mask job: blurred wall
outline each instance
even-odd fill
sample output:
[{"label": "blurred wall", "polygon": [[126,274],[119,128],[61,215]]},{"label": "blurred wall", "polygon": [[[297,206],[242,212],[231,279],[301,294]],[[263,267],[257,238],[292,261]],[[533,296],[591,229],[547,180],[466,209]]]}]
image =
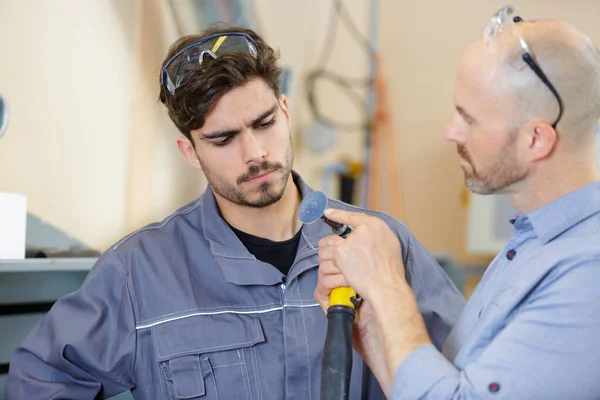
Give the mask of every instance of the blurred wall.
[{"label": "blurred wall", "polygon": [[178,134],[158,100],[158,72],[167,47],[179,36],[166,2],[158,0],[96,0],[92,1],[62,0],[51,2],[32,0],[2,0],[0,8],[0,91],[6,95],[10,108],[10,125],[0,144],[0,190],[27,194],[29,211],[93,247],[102,250],[129,232],[165,216],[200,193],[205,184],[202,177],[193,173],[179,157],[174,141]]},{"label": "blurred wall", "polygon": [[7,132],[0,142],[0,190],[27,194],[29,211],[93,246],[104,246],[124,230],[129,121],[133,96],[130,85],[133,79],[132,56],[129,51],[127,35],[107,0],[84,1],[66,0],[51,2],[32,0],[9,1],[2,0],[0,8],[0,89],[8,99],[11,115]]}]

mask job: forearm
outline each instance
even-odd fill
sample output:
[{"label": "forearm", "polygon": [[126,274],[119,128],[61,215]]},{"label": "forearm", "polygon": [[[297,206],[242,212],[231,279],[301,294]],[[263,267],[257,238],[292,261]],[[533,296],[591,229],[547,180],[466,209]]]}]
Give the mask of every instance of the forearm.
[{"label": "forearm", "polygon": [[[391,390],[394,376],[389,374],[385,358],[383,356],[385,353],[383,345],[379,337],[376,335],[367,340],[355,340],[354,342],[355,348],[369,367],[372,373],[385,393],[389,393]],[[375,334],[377,330],[373,319],[367,322],[373,324],[369,327],[376,328],[372,330]],[[361,307],[369,306],[364,300]],[[360,337],[361,336],[360,332],[358,329],[354,332]],[[360,310],[359,312],[359,319],[360,317]]]},{"label": "forearm", "polygon": [[[16,350],[11,359],[6,391],[8,399],[46,399],[59,397],[64,398],[95,398],[100,391],[106,396],[114,395],[136,386],[132,376],[135,357],[135,324],[133,310],[127,286],[128,276],[114,253],[105,253],[90,273],[82,286],[77,291],[58,300],[50,311],[42,318]],[[28,394],[35,393],[35,397]]]},{"label": "forearm", "polygon": [[392,380],[400,364],[419,346],[423,344],[431,344],[431,340],[428,334],[415,298],[409,286],[405,283],[384,286],[375,291],[372,301],[375,312],[375,318],[381,342],[382,352],[386,367],[387,374]]},{"label": "forearm", "polygon": [[6,400],[34,399],[51,399],[60,394],[60,398],[95,398],[100,391],[102,386],[100,382],[87,372],[73,368],[69,371],[62,370],[48,363],[38,354],[31,353],[26,349],[19,347],[11,359],[10,368],[6,383]]}]

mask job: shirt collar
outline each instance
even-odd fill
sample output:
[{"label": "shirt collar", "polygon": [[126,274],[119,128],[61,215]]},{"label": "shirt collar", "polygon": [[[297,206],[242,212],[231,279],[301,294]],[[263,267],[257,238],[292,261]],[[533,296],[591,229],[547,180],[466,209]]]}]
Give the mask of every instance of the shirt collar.
[{"label": "shirt collar", "polygon": [[[281,281],[281,273],[275,268],[256,259],[247,249],[231,229],[227,223],[222,217],[210,184],[203,195],[201,207],[202,228],[204,236],[209,242],[212,254],[221,268],[226,280],[232,283],[244,285],[257,284],[275,284]],[[325,223],[317,223],[302,226],[302,234],[297,253],[298,255],[305,254],[318,249],[318,243],[320,239],[331,234],[330,228]],[[292,171],[293,180],[300,191],[303,198],[313,192],[313,191],[296,172]]]},{"label": "shirt collar", "polygon": [[600,182],[596,182],[585,186],[557,199],[552,202],[525,215],[520,218],[526,217],[543,244],[546,244],[575,225],[594,214],[600,212]]}]

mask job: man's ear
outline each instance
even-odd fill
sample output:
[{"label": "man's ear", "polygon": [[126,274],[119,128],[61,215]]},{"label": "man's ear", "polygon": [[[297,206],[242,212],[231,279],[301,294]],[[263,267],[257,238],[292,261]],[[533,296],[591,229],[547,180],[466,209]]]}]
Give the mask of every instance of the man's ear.
[{"label": "man's ear", "polygon": [[279,99],[279,103],[281,108],[285,114],[289,121],[290,118],[290,115],[288,103],[286,96],[282,94],[280,94]]},{"label": "man's ear", "polygon": [[199,170],[202,170],[195,148],[189,139],[181,135],[176,141],[178,149],[182,155],[191,166]]},{"label": "man's ear", "polygon": [[551,125],[546,122],[540,121],[533,121],[526,125],[525,137],[526,137],[528,149],[532,161],[536,161],[544,159],[550,156],[556,147],[558,140],[558,136],[556,130]]}]

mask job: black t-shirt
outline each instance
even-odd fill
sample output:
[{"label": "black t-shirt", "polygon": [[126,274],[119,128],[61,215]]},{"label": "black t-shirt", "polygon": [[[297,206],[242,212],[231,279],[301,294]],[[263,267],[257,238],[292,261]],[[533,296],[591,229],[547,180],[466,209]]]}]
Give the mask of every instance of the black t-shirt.
[{"label": "black t-shirt", "polygon": [[273,265],[286,276],[290,268],[294,261],[299,243],[301,233],[300,229],[293,238],[281,242],[277,242],[245,233],[235,228],[230,225],[230,227],[247,249],[259,260]]}]

